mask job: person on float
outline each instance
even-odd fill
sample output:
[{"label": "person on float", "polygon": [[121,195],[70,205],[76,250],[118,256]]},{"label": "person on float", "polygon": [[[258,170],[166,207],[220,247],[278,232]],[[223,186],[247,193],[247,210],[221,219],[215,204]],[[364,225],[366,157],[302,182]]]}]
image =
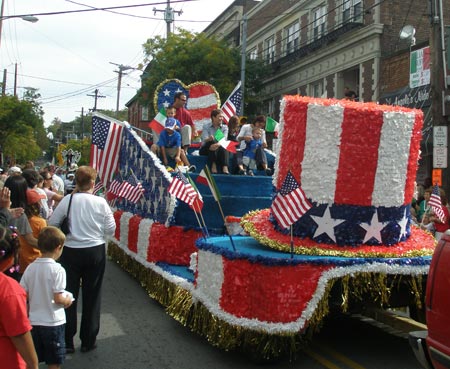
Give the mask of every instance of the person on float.
[{"label": "person on float", "polygon": [[180,132],[182,139],[182,147],[186,153],[191,144],[192,138],[198,135],[196,128],[190,113],[185,107],[187,100],[187,95],[183,92],[179,92],[174,95],[174,100],[173,105],[176,109],[175,118],[180,122],[181,126]]},{"label": "person on float", "polygon": [[202,133],[202,142],[199,155],[208,156],[208,164],[211,169],[211,173],[216,174],[218,173],[219,167],[223,174],[230,174],[228,169],[229,161],[229,152],[219,144],[215,137],[216,132],[220,129],[222,132],[224,137],[228,137],[228,126],[223,123],[223,112],[219,109],[214,109],[211,113],[211,122],[204,125]]}]

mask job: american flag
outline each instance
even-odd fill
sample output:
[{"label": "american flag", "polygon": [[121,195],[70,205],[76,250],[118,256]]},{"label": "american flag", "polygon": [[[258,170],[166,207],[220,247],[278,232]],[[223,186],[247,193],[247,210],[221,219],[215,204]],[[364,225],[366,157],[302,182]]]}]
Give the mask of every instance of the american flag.
[{"label": "american flag", "polygon": [[221,111],[222,109],[224,120],[228,124],[228,120],[234,115],[238,114],[240,110],[241,106],[242,100],[241,81],[240,80],[228,98],[222,106]]},{"label": "american flag", "polygon": [[445,222],[445,214],[443,210],[442,205],[440,194],[439,185],[434,185],[432,191],[428,204],[431,208],[436,216],[438,217],[441,222]]},{"label": "american flag", "polygon": [[90,160],[90,165],[97,170],[99,176],[102,182],[105,186],[109,183],[118,166],[119,153],[120,151],[123,126],[113,121],[111,121],[95,116],[92,119],[92,140]]},{"label": "american flag", "polygon": [[122,186],[123,186],[123,182],[121,178],[115,178],[111,183],[109,188],[109,192],[118,196],[120,194]]},{"label": "american flag", "polygon": [[289,227],[306,213],[312,206],[312,205],[306,197],[303,191],[290,171],[289,170],[279,192],[274,199],[271,207],[272,213],[279,224],[285,228]]},{"label": "american flag", "polygon": [[96,182],[93,190],[93,194],[96,194],[104,188],[103,182],[100,181],[98,177],[97,178],[97,182]]},{"label": "american flag", "polygon": [[186,203],[191,206],[195,203],[194,202],[198,196],[197,191],[193,187],[188,180],[180,171],[176,171],[171,183],[168,188],[168,192],[175,196],[178,199]]},{"label": "american flag", "polygon": [[126,199],[134,203],[138,203],[136,202],[143,196],[144,192],[144,190],[141,184],[133,173],[131,173],[127,180],[122,182],[122,184],[119,195],[118,196]]}]

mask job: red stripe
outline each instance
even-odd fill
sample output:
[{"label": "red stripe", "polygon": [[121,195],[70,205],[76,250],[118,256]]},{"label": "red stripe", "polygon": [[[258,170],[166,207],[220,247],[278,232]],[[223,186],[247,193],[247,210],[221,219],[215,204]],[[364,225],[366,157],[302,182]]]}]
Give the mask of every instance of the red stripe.
[{"label": "red stripe", "polygon": [[263,265],[240,259],[230,260],[223,258],[223,273],[224,277],[221,291],[220,306],[226,312],[235,316],[269,322],[287,323],[297,321],[312,299],[317,290],[320,276],[333,267],[328,265],[323,266],[319,265],[306,264],[282,267]]},{"label": "red stripe", "polygon": [[210,117],[211,111],[217,108],[217,105],[213,105],[203,108],[201,108],[190,110],[189,111],[193,120],[195,121],[204,119]]},{"label": "red stripe", "polygon": [[[294,96],[285,96],[286,102],[283,117],[284,121],[283,130],[283,135],[280,139],[281,148],[279,157],[284,159],[279,161],[279,168],[277,188],[280,188],[285,177],[290,169],[297,181],[301,184],[299,180],[301,177],[301,164],[303,161],[306,136],[307,107],[308,103],[303,101],[297,101],[298,97]],[[295,143],[293,146],[291,138],[295,136]],[[286,141],[286,145],[282,144]]]},{"label": "red stripe", "polygon": [[[374,187],[378,158],[378,152],[380,140],[381,130],[383,123],[383,111],[372,111],[371,115],[364,110],[357,110],[351,107],[346,107],[343,118],[340,150],[339,165],[337,172],[335,196],[335,203],[342,204],[357,204],[363,206],[370,206],[372,203],[372,195]],[[358,191],[355,191],[355,182],[367,184],[364,186],[358,186]]]},{"label": "red stripe", "polygon": [[215,92],[211,85],[197,85],[196,86],[190,87],[189,90],[189,97],[192,98],[196,98],[204,96],[204,95],[215,94]]},{"label": "red stripe", "polygon": [[419,110],[415,112],[415,120],[412,134],[411,136],[409,157],[415,160],[408,160],[407,176],[405,186],[405,191],[404,204],[411,203],[414,193],[414,184],[417,170],[418,162],[415,158],[419,158],[420,143],[420,139],[416,139],[416,137],[421,136],[421,131],[423,124],[423,112]]}]

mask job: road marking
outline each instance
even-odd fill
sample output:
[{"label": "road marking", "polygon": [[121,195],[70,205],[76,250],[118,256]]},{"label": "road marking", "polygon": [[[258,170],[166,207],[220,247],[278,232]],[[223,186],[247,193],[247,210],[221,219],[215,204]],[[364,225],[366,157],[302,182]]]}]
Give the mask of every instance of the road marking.
[{"label": "road marking", "polygon": [[328,346],[321,343],[320,347],[321,349],[330,355],[343,363],[347,366],[353,369],[364,369],[366,368],[356,362],[340,353]]},{"label": "road marking", "polygon": [[309,356],[321,364],[325,367],[329,369],[342,369],[324,357],[313,351],[309,349],[304,349],[306,350],[303,350],[305,354]]}]

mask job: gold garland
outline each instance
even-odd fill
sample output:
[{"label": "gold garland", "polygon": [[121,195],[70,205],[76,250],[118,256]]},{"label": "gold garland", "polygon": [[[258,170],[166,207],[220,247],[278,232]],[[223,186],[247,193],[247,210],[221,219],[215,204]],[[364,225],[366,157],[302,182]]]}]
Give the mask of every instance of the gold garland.
[{"label": "gold garland", "polygon": [[199,301],[194,301],[189,291],[167,280],[156,272],[145,267],[126,253],[114,242],[110,242],[108,246],[108,255],[126,271],[140,282],[149,295],[165,307],[168,314],[183,325],[189,328],[194,332],[206,338],[211,344],[224,350],[236,350],[244,352],[256,360],[269,360],[282,356],[289,356],[292,360],[298,351],[310,340],[314,333],[319,331],[325,318],[329,313],[329,300],[332,289],[339,282],[341,289],[341,295],[342,303],[339,309],[343,312],[347,312],[351,302],[357,301],[364,302],[368,295],[381,307],[388,304],[392,290],[406,281],[410,289],[417,307],[421,307],[423,294],[422,285],[422,276],[402,276],[394,275],[390,281],[386,274],[376,273],[365,273],[361,272],[329,280],[324,293],[307,324],[306,330],[302,332],[279,334],[269,334],[265,332],[253,330],[240,326],[233,325],[216,317]]},{"label": "gold garland", "polygon": [[[397,253],[381,252],[369,252],[338,250],[333,250],[312,246],[308,247],[299,245],[295,245],[293,251],[295,254],[315,256],[348,257],[346,258],[381,258],[416,257],[431,256],[435,250],[425,248],[421,249],[417,249],[405,252],[400,257]],[[290,253],[291,249],[290,245],[268,237],[261,234],[255,225],[251,220],[252,217],[258,214],[261,210],[255,210],[249,212],[241,218],[241,225],[246,232],[253,238],[262,244],[276,250]]]}]

